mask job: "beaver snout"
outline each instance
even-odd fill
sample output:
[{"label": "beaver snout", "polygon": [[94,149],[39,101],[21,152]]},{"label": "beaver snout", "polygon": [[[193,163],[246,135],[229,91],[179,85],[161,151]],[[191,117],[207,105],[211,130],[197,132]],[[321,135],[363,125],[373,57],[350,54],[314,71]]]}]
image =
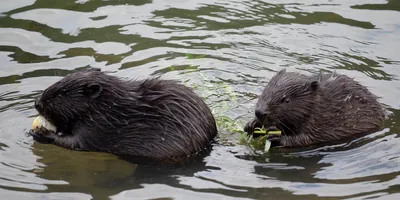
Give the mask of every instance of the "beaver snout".
[{"label": "beaver snout", "polygon": [[260,109],[256,109],[255,112],[255,116],[259,119],[264,119],[266,115],[266,112],[265,111]]},{"label": "beaver snout", "polygon": [[255,111],[255,115],[259,122],[263,122],[266,118],[267,117],[270,115],[270,112],[266,111],[267,110],[257,108]]},{"label": "beaver snout", "polygon": [[43,104],[41,100],[40,101],[40,97],[37,97],[35,100],[34,104],[35,108],[38,112],[41,112],[43,109]]}]

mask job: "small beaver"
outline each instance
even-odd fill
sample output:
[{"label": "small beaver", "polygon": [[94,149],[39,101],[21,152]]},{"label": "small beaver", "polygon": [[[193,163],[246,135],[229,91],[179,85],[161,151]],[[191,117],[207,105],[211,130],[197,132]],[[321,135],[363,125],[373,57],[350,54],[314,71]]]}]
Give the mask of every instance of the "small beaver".
[{"label": "small beaver", "polygon": [[382,124],[385,117],[383,106],[377,101],[378,97],[368,91],[368,89],[347,76],[334,73],[330,74],[321,74],[308,76],[293,72],[288,72],[284,69],[271,78],[258,100],[255,111],[255,118],[250,121],[245,125],[244,129],[248,134],[253,134],[254,128],[265,126],[267,131],[274,130],[278,130],[282,131],[282,135],[269,135],[267,139],[270,139],[273,146],[294,147],[299,147],[343,139],[360,134],[367,134],[378,130]]},{"label": "small beaver", "polygon": [[107,152],[123,157],[136,157],[154,161],[177,162],[187,157],[207,151],[217,134],[216,122],[209,108],[199,96],[194,93],[191,89],[172,80],[162,80],[158,78],[151,78],[143,80],[124,80],[106,74],[97,68],[89,68],[89,69],[72,73],[62,79],[43,91],[42,95],[35,100],[35,107],[37,111],[57,128],[56,132],[40,133],[36,131],[29,132],[37,142],[50,143],[69,149],[87,151]]}]

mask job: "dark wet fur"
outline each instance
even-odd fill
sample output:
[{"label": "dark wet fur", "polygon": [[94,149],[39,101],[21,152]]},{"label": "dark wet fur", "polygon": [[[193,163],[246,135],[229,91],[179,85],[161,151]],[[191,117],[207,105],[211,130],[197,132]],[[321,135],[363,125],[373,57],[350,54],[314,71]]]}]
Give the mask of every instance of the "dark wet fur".
[{"label": "dark wet fur", "polygon": [[256,117],[247,123],[244,130],[253,135],[253,129],[263,125],[267,128],[280,130],[284,133],[279,137],[271,138],[274,144],[286,147],[299,147],[346,139],[362,134],[368,134],[379,130],[385,118],[384,108],[377,100],[378,98],[355,80],[344,75],[330,74],[323,74],[308,76],[301,74],[282,70],[275,75],[269,82],[260,96],[256,105]]},{"label": "dark wet fur", "polygon": [[96,69],[92,69],[73,73],[46,89],[35,104],[37,111],[57,127],[57,133],[51,133],[47,135],[39,134],[32,134],[37,141],[46,141],[65,148],[77,150],[107,152],[126,157],[141,157],[156,161],[179,162],[190,156],[207,151],[217,133],[217,127],[213,116],[208,106],[189,88],[171,80],[152,79],[127,81],[106,74]]}]

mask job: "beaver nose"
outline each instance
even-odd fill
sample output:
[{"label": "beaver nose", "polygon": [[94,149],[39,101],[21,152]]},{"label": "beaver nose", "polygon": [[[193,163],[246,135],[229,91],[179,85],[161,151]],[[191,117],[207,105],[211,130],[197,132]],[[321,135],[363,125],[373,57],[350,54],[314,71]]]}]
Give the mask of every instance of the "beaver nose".
[{"label": "beaver nose", "polygon": [[40,97],[39,97],[35,99],[34,105],[36,110],[40,112],[43,108],[43,104],[40,100]]},{"label": "beaver nose", "polygon": [[264,120],[267,115],[267,112],[261,109],[256,109],[255,111],[255,115],[257,118],[258,119],[262,121],[263,121],[263,118]]}]

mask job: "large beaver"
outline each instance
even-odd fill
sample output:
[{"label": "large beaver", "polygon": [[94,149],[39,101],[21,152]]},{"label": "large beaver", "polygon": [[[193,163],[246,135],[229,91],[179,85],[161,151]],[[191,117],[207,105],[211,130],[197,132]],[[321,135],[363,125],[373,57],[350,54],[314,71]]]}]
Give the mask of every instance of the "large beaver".
[{"label": "large beaver", "polygon": [[343,139],[360,134],[364,134],[371,133],[378,130],[385,117],[383,106],[377,101],[377,97],[371,93],[363,86],[351,78],[344,75],[333,74],[323,74],[308,76],[293,72],[286,72],[286,70],[280,70],[269,82],[260,96],[256,105],[255,114],[255,118],[246,124],[244,130],[252,135],[254,128],[263,126],[268,130],[281,130],[283,135],[270,135],[269,138],[273,146],[294,147],[300,147],[329,141],[333,141]]},{"label": "large beaver", "polygon": [[74,72],[47,88],[35,102],[35,109],[58,129],[55,133],[49,131],[44,134],[36,131],[29,132],[36,141],[50,143],[69,149],[88,151],[108,152],[123,157],[137,157],[154,161],[177,162],[187,157],[206,151],[217,134],[216,122],[208,106],[191,89],[172,80],[163,80],[155,78],[140,81],[136,80],[123,80],[100,71],[98,68],[91,68],[87,70]]}]

